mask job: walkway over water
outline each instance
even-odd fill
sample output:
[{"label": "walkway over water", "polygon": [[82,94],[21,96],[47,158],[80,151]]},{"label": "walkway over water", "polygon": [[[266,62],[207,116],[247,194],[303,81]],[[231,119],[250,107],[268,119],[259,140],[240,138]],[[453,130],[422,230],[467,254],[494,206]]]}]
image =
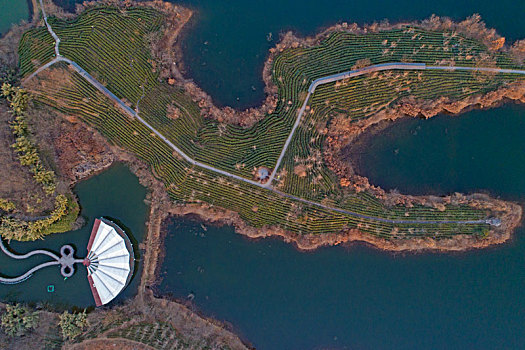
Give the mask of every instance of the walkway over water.
[{"label": "walkway over water", "polygon": [[24,254],[16,254],[8,250],[1,238],[0,241],[0,248],[8,257],[18,260],[23,260],[38,255],[46,255],[52,258],[54,260],[37,265],[18,277],[0,277],[0,283],[9,284],[15,284],[26,280],[39,270],[49,266],[61,265],[61,273],[64,278],[71,277],[74,273],[74,263],[83,263],[83,259],[74,259],[74,248],[69,245],[63,245],[60,251],[61,256],[60,257],[50,251],[38,249]]},{"label": "walkway over water", "polygon": [[81,263],[87,268],[87,278],[97,307],[109,303],[125,289],[133,276],[135,260],[133,246],[127,235],[118,225],[107,219],[97,218],[94,223],[87,247],[87,256],[83,259],[75,259],[74,255],[75,251],[71,245],[66,244],[61,247],[59,256],[47,250],[38,249],[25,254],[16,254],[10,251],[0,239],[0,249],[9,257],[16,260],[23,260],[38,255],[45,255],[53,259],[33,267],[26,272],[16,277],[0,277],[0,283],[7,284],[16,284],[26,280],[39,270],[51,266],[60,266],[60,273],[66,279],[73,276],[75,271],[74,264]]}]

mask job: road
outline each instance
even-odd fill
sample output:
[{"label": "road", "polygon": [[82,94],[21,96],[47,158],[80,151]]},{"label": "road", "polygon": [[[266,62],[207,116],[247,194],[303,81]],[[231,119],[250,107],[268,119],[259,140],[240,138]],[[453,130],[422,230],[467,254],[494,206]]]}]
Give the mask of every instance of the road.
[{"label": "road", "polygon": [[40,72],[58,62],[67,62],[78,73],[82,76],[93,86],[109,98],[128,115],[135,118],[163,141],[184,159],[195,166],[203,168],[224,176],[272,191],[277,194],[306,204],[365,219],[394,224],[476,224],[485,223],[496,226],[500,224],[500,220],[492,218],[481,220],[433,221],[421,220],[392,220],[379,217],[369,216],[338,208],[332,207],[281,192],[272,186],[274,179],[297,128],[301,121],[310,97],[319,85],[325,84],[379,71],[392,70],[432,70],[455,71],[476,71],[525,75],[525,70],[508,69],[485,67],[439,66],[428,66],[422,63],[414,63],[394,62],[374,65],[362,68],[339,73],[314,80],[309,86],[307,95],[302,106],[299,111],[294,124],[284,144],[280,154],[269,178],[265,183],[258,182],[197,161],[191,158],[142,118],[137,113],[75,62],[60,55],[59,50],[60,40],[47,21],[47,17],[41,0],[39,0],[46,25],[49,32],[55,40],[55,52],[57,57],[43,66],[27,77],[24,81],[31,79]]},{"label": "road", "polygon": [[280,155],[275,165],[267,183],[271,184],[286,152],[296,130],[299,125],[311,95],[314,93],[316,88],[320,85],[338,81],[378,71],[399,69],[404,70],[424,70],[427,66],[424,64],[402,63],[388,63],[384,64],[380,64],[366,67],[359,69],[344,72],[320,78],[315,80],[310,84],[307,95],[289,135],[284,145]]}]

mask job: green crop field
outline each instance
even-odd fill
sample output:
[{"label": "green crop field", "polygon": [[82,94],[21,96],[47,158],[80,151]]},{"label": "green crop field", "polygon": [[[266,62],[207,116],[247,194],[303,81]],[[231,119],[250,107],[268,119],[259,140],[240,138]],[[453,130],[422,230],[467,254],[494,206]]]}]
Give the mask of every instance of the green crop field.
[{"label": "green crop field", "polygon": [[[357,65],[393,62],[417,62],[431,65],[446,64],[517,68],[506,52],[491,52],[480,42],[452,32],[435,32],[412,27],[359,35],[346,32],[333,33],[316,46],[287,48],[275,57],[272,68],[273,82],[278,88],[279,103],[274,111],[252,126],[246,128],[222,123],[203,117],[198,104],[180,87],[171,86],[160,79],[149,46],[149,38],[163,27],[164,16],[153,8],[137,7],[123,10],[111,7],[94,7],[70,22],[50,17],[49,22],[61,40],[59,53],[77,63],[132,108],[138,108],[140,116],[189,156],[195,160],[251,180],[255,168],[262,166],[273,168],[305,98],[309,86],[314,79],[350,70]],[[269,190],[239,181],[193,165],[183,159],[142,123],[126,115],[107,98],[79,75],[60,63],[49,69],[66,74],[68,78],[54,81],[53,89],[44,88],[44,83],[33,90],[37,100],[79,117],[114,143],[132,152],[151,166],[153,173],[164,182],[171,197],[177,203],[205,203],[237,212],[251,227],[277,226],[295,233],[328,234],[352,228],[385,238],[424,236],[439,238],[462,234],[484,235],[490,227],[486,224],[393,224],[358,217],[291,199]],[[464,205],[448,205],[445,211],[426,206],[404,207],[389,207],[367,192],[356,193],[340,187],[338,180],[324,162],[322,154],[326,135],[323,130],[336,117],[358,122],[411,96],[421,101],[444,98],[454,101],[493,90],[522,78],[508,74],[483,74],[464,71],[383,71],[319,86],[308,102],[308,107],[278,170],[277,188],[284,193],[362,214],[389,219],[436,220],[473,220],[486,218],[490,213]],[[22,74],[26,76],[53,57],[53,40],[43,27],[26,32],[19,47]],[[305,169],[304,175],[294,173],[298,165]]]}]

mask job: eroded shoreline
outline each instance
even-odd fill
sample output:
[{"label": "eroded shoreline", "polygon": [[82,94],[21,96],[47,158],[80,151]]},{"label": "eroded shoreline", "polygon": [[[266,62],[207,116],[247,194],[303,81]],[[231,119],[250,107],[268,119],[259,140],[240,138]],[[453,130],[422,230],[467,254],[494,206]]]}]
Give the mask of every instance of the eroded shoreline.
[{"label": "eroded shoreline", "polygon": [[[389,195],[379,188],[370,186],[367,179],[356,176],[348,177],[352,169],[345,168],[343,172],[339,171],[328,156],[329,165],[345,184],[357,187],[366,187],[387,203],[411,205],[418,203],[434,206],[441,206],[447,203],[469,203],[492,210],[498,209],[506,219],[502,226],[491,232],[490,237],[480,240],[473,237],[458,237],[446,240],[420,239],[386,240],[365,234],[355,229],[328,235],[300,235],[275,227],[254,228],[246,224],[237,213],[202,204],[173,205],[170,213],[177,215],[195,214],[207,221],[234,225],[237,232],[253,238],[277,236],[288,242],[294,242],[299,249],[311,250],[324,245],[333,245],[357,240],[367,242],[381,249],[398,251],[403,250],[461,250],[484,247],[508,240],[519,223],[521,215],[521,207],[514,204],[491,199],[485,196],[452,198],[448,197]],[[360,27],[356,24],[349,25],[344,23],[330,27],[313,37],[298,38],[292,32],[288,32],[270,53],[264,65],[263,78],[266,86],[267,98],[261,106],[240,112],[229,107],[219,108],[214,105],[211,97],[202,90],[190,79],[186,79],[178,68],[182,57],[179,36],[192,16],[191,10],[168,4],[161,6],[157,3],[155,7],[169,13],[173,9],[180,11],[181,15],[167,17],[169,24],[157,44],[153,44],[154,57],[163,59],[164,64],[160,67],[161,77],[165,78],[169,84],[183,87],[201,107],[204,115],[218,120],[248,127],[254,124],[275,107],[277,90],[271,78],[271,70],[274,57],[287,48],[292,47],[316,45],[335,31],[343,30],[359,34],[402,27],[409,23],[404,23],[393,25],[383,23]],[[464,33],[473,30],[474,36],[491,46],[492,50],[511,49],[503,46],[504,40],[492,30],[487,29],[476,15],[460,23],[455,23],[446,18],[432,17],[427,20],[411,23],[411,25],[437,30],[454,29]],[[415,116],[425,112],[422,108],[417,108],[418,100],[411,105],[405,104],[398,114],[416,110]],[[512,96],[512,89],[503,92],[499,90],[487,95],[487,99],[501,100],[502,96]],[[459,111],[472,105],[480,103],[481,96],[476,96],[464,102]],[[383,115],[379,114],[366,120],[370,126],[383,119]],[[443,108],[443,101],[434,101],[434,116]],[[459,105],[455,102],[445,107],[452,112]],[[520,46],[518,42],[513,49]],[[330,131],[335,134],[336,129]]]},{"label": "eroded shoreline", "polygon": [[[441,197],[423,196],[403,196],[387,193],[378,188],[368,187],[372,191],[377,191],[385,202],[410,204],[417,203],[425,203],[439,206],[445,203],[469,203],[475,205],[488,206],[487,210],[498,210],[502,212],[504,224],[486,239],[460,236],[453,239],[437,240],[431,238],[421,239],[400,239],[386,240],[354,230],[326,235],[301,235],[288,232],[278,227],[267,227],[257,228],[249,226],[238,213],[208,205],[196,204],[177,205],[171,202],[166,193],[164,184],[155,178],[148,167],[131,154],[115,146],[111,146],[112,159],[126,163],[132,171],[149,190],[147,199],[150,205],[150,215],[147,223],[148,231],[142,244],[146,251],[144,255],[144,267],[139,288],[138,297],[133,300],[133,305],[146,313],[154,309],[155,314],[165,313],[164,317],[169,318],[168,313],[182,314],[181,318],[185,323],[189,319],[198,324],[204,324],[215,331],[224,332],[224,336],[230,337],[231,341],[241,346],[223,324],[195,315],[193,311],[179,304],[154,297],[151,287],[159,281],[159,273],[165,251],[164,237],[166,233],[166,221],[171,216],[195,215],[204,221],[220,224],[233,225],[237,232],[251,238],[261,238],[275,236],[295,245],[299,250],[310,250],[327,245],[334,245],[356,241],[365,242],[376,248],[389,251],[461,251],[474,248],[483,248],[510,240],[512,231],[520,224],[522,208],[517,204],[490,198],[485,195],[476,194],[468,196]],[[275,92],[272,88],[271,75],[263,76],[269,90],[267,101],[260,107],[242,114],[232,109],[220,109],[214,106],[211,98],[190,81],[175,80],[172,85],[181,83],[197,99],[202,98],[203,103],[211,103],[207,116],[219,118],[223,122],[230,122],[245,126],[251,125],[261,118],[273,107],[271,97]],[[461,111],[478,104],[483,108],[489,108],[511,96],[516,96],[516,100],[525,102],[522,87],[517,90],[496,91],[495,95],[475,98],[460,105],[447,104],[442,101],[435,105],[433,111],[447,109]],[[331,147],[348,145],[353,134],[342,128],[334,128],[330,130],[332,136],[339,137],[338,144],[327,145]],[[288,45],[285,37],[277,46],[265,63],[265,73],[271,72],[272,54],[276,54],[289,45],[294,45],[296,38],[290,33]],[[417,103],[423,103],[416,101],[411,105],[406,105],[398,110],[399,115],[394,120],[411,111],[417,116],[428,112],[421,105],[418,111]],[[169,45],[176,45],[180,30],[191,17],[191,10],[182,20],[178,19],[178,25]],[[376,116],[373,123],[362,129],[356,135],[382,120],[390,120],[392,115]],[[313,46],[320,38],[324,32],[313,38],[300,39]],[[354,184],[362,186],[362,178],[355,178]],[[101,138],[99,132],[88,129]],[[349,173],[342,173],[340,178],[344,178]],[[330,30],[339,30],[339,24]],[[167,75],[166,79],[176,79]],[[95,174],[99,169],[87,176]]]}]

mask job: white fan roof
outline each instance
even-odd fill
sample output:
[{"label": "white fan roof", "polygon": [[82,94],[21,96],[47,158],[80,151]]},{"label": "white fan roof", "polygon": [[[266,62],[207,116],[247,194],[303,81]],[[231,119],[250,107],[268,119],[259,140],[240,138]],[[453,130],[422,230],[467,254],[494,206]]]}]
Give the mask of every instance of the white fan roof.
[{"label": "white fan roof", "polygon": [[87,258],[88,277],[97,306],[105,305],[111,301],[126,287],[130,273],[132,273],[133,254],[129,249],[123,236],[117,232],[117,227],[112,223],[103,219],[96,219],[95,224],[88,248],[89,249]]}]

